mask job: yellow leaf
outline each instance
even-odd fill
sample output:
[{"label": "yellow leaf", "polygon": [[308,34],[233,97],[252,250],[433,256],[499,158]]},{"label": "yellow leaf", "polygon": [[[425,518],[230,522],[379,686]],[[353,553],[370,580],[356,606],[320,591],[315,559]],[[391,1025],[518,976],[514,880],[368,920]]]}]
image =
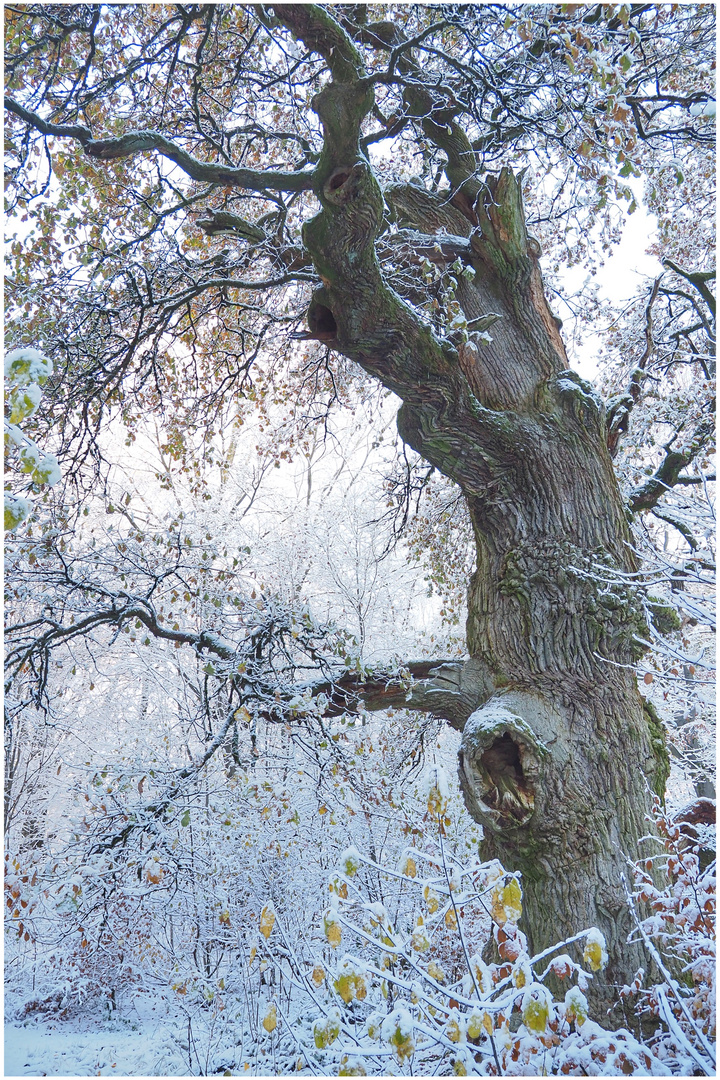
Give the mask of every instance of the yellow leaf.
[{"label": "yellow leaf", "polygon": [[347,975],[341,975],[334,983],[335,990],[347,1005],[353,998],[353,989],[351,977]]},{"label": "yellow leaf", "polygon": [[491,916],[500,926],[504,926],[506,922],[517,923],[522,914],[522,894],[520,886],[516,878],[511,878],[508,884],[503,886],[502,882],[497,883],[492,891],[491,904]]},{"label": "yellow leaf", "polygon": [[341,941],[342,933],[340,925],[335,918],[331,909],[323,917],[324,930],[326,938],[333,948],[337,948]]},{"label": "yellow leaf", "polygon": [[482,1033],[484,1027],[482,1014],[475,1009],[474,1008],[467,1018],[467,1037],[474,1040],[479,1038]]},{"label": "yellow leaf", "polygon": [[273,1003],[269,1008],[267,1013],[262,1022],[264,1028],[268,1033],[272,1033],[277,1028],[277,1014],[276,1007]]},{"label": "yellow leaf", "polygon": [[458,1019],[456,1016],[451,1016],[447,1023],[446,1030],[446,1034],[449,1040],[454,1043],[459,1043],[462,1037],[462,1033]]},{"label": "yellow leaf", "polygon": [[583,954],[583,961],[594,971],[598,971],[606,966],[608,958],[604,937],[599,930],[593,929],[586,935],[586,942]]},{"label": "yellow leaf", "polygon": [[398,1025],[392,1035],[390,1036],[389,1041],[394,1050],[396,1055],[401,1062],[407,1057],[411,1056],[415,1050],[415,1044],[410,1034],[406,1032]]},{"label": "yellow leaf", "polygon": [[267,905],[261,910],[260,921],[260,933],[267,939],[270,937],[275,923],[275,914],[271,905]]},{"label": "yellow leaf", "polygon": [[337,948],[340,944],[342,935],[341,928],[338,923],[334,923],[328,928],[327,937],[329,942],[333,948]]},{"label": "yellow leaf", "polygon": [[323,981],[324,981],[325,975],[324,969],[318,965],[313,968],[311,977],[313,982],[315,986],[319,988]]},{"label": "yellow leaf", "polygon": [[445,919],[445,923],[448,929],[452,931],[457,931],[458,927],[457,920],[455,913],[452,907],[446,912]]},{"label": "yellow leaf", "polygon": [[577,1028],[581,1027],[588,1017],[588,1004],[586,999],[579,987],[572,987],[565,995],[566,1015],[568,1020],[574,1020]]},{"label": "yellow leaf", "polygon": [[332,1009],[325,1020],[320,1019],[316,1020],[313,1026],[313,1033],[315,1045],[318,1049],[324,1049],[333,1043],[340,1033],[340,1012],[336,1009]]},{"label": "yellow leaf", "polygon": [[414,879],[417,874],[417,866],[415,860],[409,855],[404,862],[401,872],[406,876]]},{"label": "yellow leaf", "polygon": [[334,983],[334,988],[341,998],[347,1004],[354,999],[361,1001],[365,999],[367,995],[367,989],[365,981],[362,975],[356,972],[350,972],[339,976]]},{"label": "yellow leaf", "polygon": [[433,914],[439,909],[439,898],[436,892],[427,884],[424,889],[423,894],[427,904],[429,913]]},{"label": "yellow leaf", "polygon": [[528,1030],[542,1035],[546,1030],[548,1023],[551,1018],[552,998],[547,988],[539,984],[535,984],[525,992],[521,1005],[522,1019],[525,1026]]},{"label": "yellow leaf", "polygon": [[526,956],[518,961],[514,966],[511,975],[513,985],[518,989],[524,988],[533,978],[532,972]]}]

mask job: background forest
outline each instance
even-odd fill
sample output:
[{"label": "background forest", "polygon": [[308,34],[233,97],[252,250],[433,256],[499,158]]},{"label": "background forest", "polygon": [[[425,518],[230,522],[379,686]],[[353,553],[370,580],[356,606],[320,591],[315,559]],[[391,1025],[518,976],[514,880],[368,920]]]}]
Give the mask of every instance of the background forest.
[{"label": "background forest", "polygon": [[[6,1075],[714,1075],[714,386],[715,29],[713,5],[218,5],[20,5],[6,4],[5,715]],[[637,771],[641,844],[617,851],[623,912],[619,946],[607,929],[553,908],[541,928],[532,875],[478,813],[456,775],[491,649],[477,644],[477,590],[491,506],[442,444],[411,384],[451,386],[468,408],[446,426],[523,413],[509,326],[514,318],[575,423],[598,435],[617,478],[628,563],[598,557],[590,575],[605,612],[632,607],[632,648],[607,631],[590,682],[611,667],[636,699],[636,675],[658,765],[653,784]],[[622,235],[641,216],[648,249],[629,254]],[[571,548],[556,581],[587,572]],[[364,102],[353,128],[342,111],[356,92]],[[501,460],[494,443],[478,441],[477,460]],[[498,813],[526,789],[496,790]],[[507,456],[486,489],[516,474]],[[616,966],[629,935],[633,971]],[[493,376],[493,348],[510,358]]]}]

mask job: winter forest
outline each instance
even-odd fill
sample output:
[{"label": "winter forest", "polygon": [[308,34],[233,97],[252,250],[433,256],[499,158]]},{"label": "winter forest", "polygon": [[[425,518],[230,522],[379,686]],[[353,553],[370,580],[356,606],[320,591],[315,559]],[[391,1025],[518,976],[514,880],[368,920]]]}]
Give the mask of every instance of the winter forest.
[{"label": "winter forest", "polygon": [[16,4],[5,4],[5,1075],[715,1076],[714,650],[715,20],[714,4]]}]

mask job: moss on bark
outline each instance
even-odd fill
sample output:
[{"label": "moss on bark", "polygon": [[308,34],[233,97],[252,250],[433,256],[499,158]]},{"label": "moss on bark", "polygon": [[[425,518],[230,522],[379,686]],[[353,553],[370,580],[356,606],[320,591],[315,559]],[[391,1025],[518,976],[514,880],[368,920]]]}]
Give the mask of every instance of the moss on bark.
[{"label": "moss on bark", "polygon": [[667,746],[667,738],[664,726],[660,717],[652,703],[643,698],[643,711],[649,732],[652,749],[656,764],[655,772],[651,782],[652,789],[664,803],[665,797],[665,791],[670,772],[670,758]]}]

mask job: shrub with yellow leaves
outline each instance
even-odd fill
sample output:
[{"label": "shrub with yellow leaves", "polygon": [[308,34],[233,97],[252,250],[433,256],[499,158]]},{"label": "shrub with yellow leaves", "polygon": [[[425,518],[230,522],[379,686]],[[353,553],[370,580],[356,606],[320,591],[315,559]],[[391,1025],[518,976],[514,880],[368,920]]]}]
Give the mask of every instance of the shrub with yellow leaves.
[{"label": "shrub with yellow leaves", "polygon": [[[338,1009],[315,1022],[313,1034],[317,1050],[332,1048],[330,1058],[343,1075],[358,1075],[357,1062],[372,1075],[388,1072],[388,1048],[399,1065],[418,1074],[479,1074],[526,1075],[541,1071],[549,1048],[560,1056],[575,1038],[598,1043],[587,1058],[592,1064],[600,1052],[602,1028],[588,1019],[588,1003],[582,991],[606,959],[605,941],[595,929],[532,957],[526,936],[517,924],[523,911],[519,877],[505,872],[497,860],[482,866],[476,858],[463,865],[453,852],[449,856],[445,817],[438,825],[442,840],[433,851],[404,852],[391,870],[364,856],[340,856],[346,879],[355,861],[369,868],[366,879],[342,893],[336,888],[323,918],[325,937],[334,948],[340,943],[340,918],[345,940],[352,941],[359,953],[347,953],[332,971],[316,965],[311,980],[314,986],[337,995]],[[500,951],[500,963],[487,964],[480,955],[489,913],[492,917],[492,931]],[[543,980],[550,975],[578,980],[557,1003]],[[575,1070],[585,1061],[577,1042],[577,1056],[566,1058]],[[565,950],[584,947],[582,964]],[[422,915],[413,906],[419,896],[427,904]],[[630,1053],[626,1033],[615,1041]],[[343,1018],[347,1024],[348,1039],[341,1035]],[[639,1068],[647,1068],[647,1058],[637,1058]],[[418,878],[417,866],[422,865],[425,876]],[[387,911],[393,910],[393,928]]]}]

